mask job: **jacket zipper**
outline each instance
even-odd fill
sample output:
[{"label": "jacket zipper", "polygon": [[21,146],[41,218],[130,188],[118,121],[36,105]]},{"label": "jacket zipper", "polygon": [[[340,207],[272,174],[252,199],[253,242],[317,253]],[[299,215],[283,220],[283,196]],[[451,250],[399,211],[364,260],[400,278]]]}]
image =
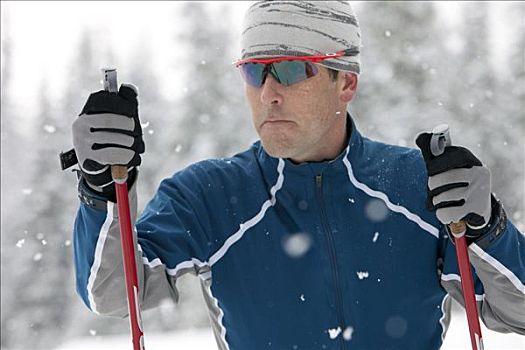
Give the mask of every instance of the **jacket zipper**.
[{"label": "jacket zipper", "polygon": [[[339,274],[337,266],[337,258],[335,249],[334,238],[333,238],[325,208],[323,196],[322,175],[316,175],[315,179],[317,191],[317,195],[320,208],[321,220],[322,225],[326,238],[332,271],[332,275],[335,287],[336,307],[337,317],[341,333],[345,331],[345,322],[344,315],[343,300],[341,291]],[[346,345],[342,335],[339,336],[341,347],[341,349],[346,349]]]}]

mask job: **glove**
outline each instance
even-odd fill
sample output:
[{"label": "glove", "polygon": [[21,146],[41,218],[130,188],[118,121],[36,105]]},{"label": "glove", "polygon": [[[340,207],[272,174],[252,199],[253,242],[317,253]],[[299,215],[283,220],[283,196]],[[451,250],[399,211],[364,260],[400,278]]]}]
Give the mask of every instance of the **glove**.
[{"label": "glove", "polygon": [[132,85],[121,84],[118,94],[102,90],[90,95],[82,111],[73,124],[72,130],[74,147],[77,155],[81,175],[90,189],[107,199],[116,202],[116,196],[111,173],[110,165],[128,165],[128,188],[136,178],[136,167],[142,163],[140,154],[144,153],[145,149],[138,112],[137,88]]},{"label": "glove", "polygon": [[485,166],[466,148],[454,146],[447,146],[442,154],[436,157],[431,152],[430,147],[431,133],[421,133],[416,140],[417,146],[421,149],[426,165],[428,176],[428,185],[427,208],[432,211],[436,210],[436,215],[440,222],[446,225],[463,220],[467,223],[467,229],[466,237],[476,238],[485,233],[490,226],[492,214],[491,191],[491,175],[489,169]]}]

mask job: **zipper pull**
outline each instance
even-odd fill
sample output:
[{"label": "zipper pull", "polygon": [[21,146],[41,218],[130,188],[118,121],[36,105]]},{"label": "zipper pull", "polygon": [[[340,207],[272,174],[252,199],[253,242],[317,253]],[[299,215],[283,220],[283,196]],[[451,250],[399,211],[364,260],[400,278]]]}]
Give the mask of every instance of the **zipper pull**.
[{"label": "zipper pull", "polygon": [[321,187],[322,185],[322,175],[320,174],[318,175],[316,175],[315,178],[317,187]]}]

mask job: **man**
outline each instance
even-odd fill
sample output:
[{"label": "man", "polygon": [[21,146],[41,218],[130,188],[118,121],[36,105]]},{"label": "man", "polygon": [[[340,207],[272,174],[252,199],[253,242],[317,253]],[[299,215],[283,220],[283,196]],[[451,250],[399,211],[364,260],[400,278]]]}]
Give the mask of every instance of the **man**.
[{"label": "man", "polygon": [[[525,334],[525,238],[506,217],[501,203],[490,193],[490,173],[472,153],[462,147],[448,147],[440,157],[430,155],[430,134],[419,135],[417,142],[422,151],[372,141],[361,135],[346,108],[356,94],[359,70],[360,33],[357,20],[348,2],[265,1],[256,3],[247,10],[242,40],[242,60],[236,63],[243,77],[255,129],[261,138],[246,151],[227,159],[200,161],[164,180],[136,223],[138,273],[142,308],[151,308],[167,296],[177,300],[176,280],[187,272],[199,275],[219,349],[439,349],[449,323],[451,298],[463,302],[453,239],[448,234],[446,224],[466,219],[478,306],[482,320],[492,330]],[[136,217],[136,195],[137,167],[144,149],[138,116],[136,90],[123,84],[118,95],[102,91],[91,95],[73,127],[73,137],[81,168],[80,192],[82,201],[75,224],[75,256],[78,292],[92,312],[124,317],[127,311],[115,201],[108,164],[128,164],[133,221]]]}]

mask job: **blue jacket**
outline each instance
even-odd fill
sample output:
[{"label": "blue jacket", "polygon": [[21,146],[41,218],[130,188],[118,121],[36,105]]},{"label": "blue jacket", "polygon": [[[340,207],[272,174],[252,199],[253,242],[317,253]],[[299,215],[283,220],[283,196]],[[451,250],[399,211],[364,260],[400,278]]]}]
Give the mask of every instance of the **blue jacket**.
[{"label": "blue jacket", "polygon": [[[200,276],[219,349],[440,349],[450,319],[451,297],[463,302],[454,245],[434,213],[426,210],[427,180],[424,162],[418,150],[380,143],[363,137],[352,122],[348,146],[335,160],[296,165],[287,160],[270,157],[258,142],[246,151],[226,159],[207,160],[194,164],[164,180],[136,223],[141,306],[145,308],[153,307],[166,296],[178,300],[177,277],[189,272]],[[525,238],[503,215],[483,244],[471,243],[469,255],[476,272],[474,278],[480,316],[487,326],[498,331],[525,333]],[[75,255],[78,291],[89,308],[99,314],[125,316],[127,312],[122,269],[116,206],[109,202],[101,209],[82,202],[75,225]],[[134,187],[131,192],[132,216],[136,216],[136,195]]]}]

